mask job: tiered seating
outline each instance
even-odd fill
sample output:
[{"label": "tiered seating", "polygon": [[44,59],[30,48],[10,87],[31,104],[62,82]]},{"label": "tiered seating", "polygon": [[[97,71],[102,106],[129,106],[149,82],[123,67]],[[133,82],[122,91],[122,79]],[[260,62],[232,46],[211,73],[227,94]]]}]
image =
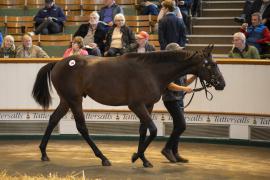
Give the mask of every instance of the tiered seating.
[{"label": "tiered seating", "polygon": [[126,20],[126,22],[127,26],[131,27],[134,32],[145,31],[150,33],[153,32],[153,28],[151,23],[152,21],[151,16],[149,15],[142,15],[140,16],[125,16]]},{"label": "tiered seating", "polygon": [[25,15],[28,16],[33,16],[37,14],[38,10],[44,7],[44,0],[27,0],[26,10]]},{"label": "tiered seating", "polygon": [[33,17],[31,16],[7,16],[6,19],[6,34],[24,34],[22,33],[33,31],[34,27]]},{"label": "tiered seating", "polygon": [[[102,0],[81,0],[82,2],[82,15],[87,15],[91,13],[93,11],[99,11],[104,5],[104,1]],[[137,15],[137,11],[135,7],[136,1],[134,0],[116,0],[116,3],[122,7],[125,15]]]},{"label": "tiered seating", "polygon": [[72,35],[67,34],[64,34],[60,35],[39,35],[39,46],[40,46],[52,57],[62,57],[64,53],[65,50],[70,46],[72,39]]},{"label": "tiered seating", "polygon": [[4,16],[0,16],[0,32],[1,30],[2,34],[5,34],[5,27],[6,17]]},{"label": "tiered seating", "polygon": [[122,7],[124,11],[124,14],[127,15],[136,15],[138,14],[135,6],[137,3],[137,1],[135,0],[116,0],[116,3]]},{"label": "tiered seating", "polygon": [[89,20],[89,16],[67,16],[67,21],[65,22],[64,29],[64,33],[69,34],[74,34],[75,32],[82,23],[87,23]]},{"label": "tiered seating", "polygon": [[242,10],[243,5],[243,1],[233,0],[228,1],[216,0],[204,0],[202,3],[202,17],[197,17],[192,20],[193,24],[193,33],[189,37],[190,42],[187,47],[193,50],[201,49],[205,47],[210,43],[215,43],[214,52],[214,57],[226,57],[232,46],[232,34],[240,30],[240,24],[235,23],[233,20],[234,17],[240,15]]},{"label": "tiered seating", "polygon": [[102,0],[81,0],[82,2],[82,11],[83,13],[81,14],[85,15],[89,15],[89,14],[94,11],[98,11],[100,10],[103,5],[104,7],[104,1]]},{"label": "tiered seating", "polygon": [[57,5],[61,7],[64,11],[66,15],[81,15],[81,0],[58,0],[57,3]]},{"label": "tiered seating", "polygon": [[[31,16],[35,15],[40,8],[44,7],[44,0],[1,0],[0,3],[0,16]],[[87,15],[91,13],[92,11],[96,11],[100,10],[101,7],[105,5],[103,0],[57,0],[56,3],[58,6],[62,7],[66,15]],[[124,9],[124,13],[127,15],[137,15],[137,11],[135,7],[138,1],[134,0],[116,0],[116,3],[120,5]]]},{"label": "tiered seating", "polygon": [[25,5],[26,7],[26,1],[24,0],[1,0],[0,3],[0,16],[6,16],[13,15],[20,16],[24,15]]},{"label": "tiered seating", "polygon": [[[104,0],[57,0],[56,4],[64,9],[65,13],[67,16],[67,20],[65,23],[64,30],[63,34],[51,35],[37,35],[33,36],[33,44],[41,46],[51,56],[58,57],[62,57],[64,50],[68,48],[72,40],[72,36],[81,24],[89,22],[89,14],[95,10],[99,10],[104,4]],[[21,45],[21,39],[23,32],[29,32],[34,30],[34,24],[33,17],[37,12],[40,8],[44,7],[44,0],[4,0],[0,2],[0,8],[6,8],[11,8],[16,16],[12,16],[8,14],[0,16],[0,29],[3,34],[11,34],[14,36],[16,45]],[[131,27],[135,33],[143,30],[149,33],[153,33],[153,25],[156,21],[156,16],[136,16],[135,7],[135,0],[116,0],[117,4],[121,5],[124,9],[126,20],[127,25]],[[159,47],[157,36],[152,36],[156,38],[149,40],[157,47]],[[18,16],[16,11],[13,10],[16,8],[26,11]],[[130,13],[132,8],[134,13]],[[2,13],[2,9],[0,11]],[[131,14],[133,15],[126,15]]]},{"label": "tiered seating", "polygon": [[160,49],[160,45],[158,39],[158,35],[156,34],[151,34],[149,37],[149,43],[155,46],[156,50],[159,50]]}]

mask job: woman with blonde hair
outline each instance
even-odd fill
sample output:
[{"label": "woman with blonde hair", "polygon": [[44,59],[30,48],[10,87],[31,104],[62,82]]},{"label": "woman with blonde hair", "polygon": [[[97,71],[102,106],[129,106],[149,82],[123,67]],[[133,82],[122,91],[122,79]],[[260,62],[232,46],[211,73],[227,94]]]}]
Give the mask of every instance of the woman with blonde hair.
[{"label": "woman with blonde hair", "polygon": [[0,58],[14,58],[16,55],[16,53],[14,41],[14,37],[10,35],[6,35],[4,38],[2,45],[0,49]]},{"label": "woman with blonde hair", "polygon": [[84,45],[83,38],[81,36],[77,36],[73,39],[71,47],[66,50],[63,56],[64,58],[74,55],[86,55],[84,56],[88,55],[88,53],[84,48],[83,50]]},{"label": "woman with blonde hair", "polygon": [[256,47],[249,45],[246,42],[246,38],[243,32],[238,32],[233,35],[233,45],[232,49],[229,53],[229,57],[232,58],[237,58],[254,59],[260,59],[260,56],[258,51]]}]

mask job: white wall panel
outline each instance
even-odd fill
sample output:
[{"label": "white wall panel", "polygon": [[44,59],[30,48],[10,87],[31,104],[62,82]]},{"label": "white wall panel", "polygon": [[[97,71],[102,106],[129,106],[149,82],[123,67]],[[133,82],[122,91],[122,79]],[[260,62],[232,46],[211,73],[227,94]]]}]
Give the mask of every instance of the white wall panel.
[{"label": "white wall panel", "polygon": [[[213,101],[207,101],[204,92],[196,93],[192,103],[187,109],[191,111],[200,111],[229,112],[252,113],[261,113],[270,114],[270,98],[269,94],[270,84],[270,65],[254,65],[232,64],[221,64],[220,67],[224,75],[226,82],[226,86],[224,91],[216,91],[211,88],[210,90],[214,97]],[[1,63],[0,68],[0,109],[35,109],[40,108],[34,101],[31,95],[33,84],[37,73],[41,66],[46,64],[22,63]],[[128,109],[124,106],[118,107],[106,106],[99,104],[87,98],[85,98],[83,106],[87,109]],[[59,100],[54,90],[53,99],[53,106],[50,108],[55,108],[59,101]],[[164,107],[161,101],[155,105],[155,110],[164,110]],[[190,95],[186,96],[186,101],[189,101]]]}]

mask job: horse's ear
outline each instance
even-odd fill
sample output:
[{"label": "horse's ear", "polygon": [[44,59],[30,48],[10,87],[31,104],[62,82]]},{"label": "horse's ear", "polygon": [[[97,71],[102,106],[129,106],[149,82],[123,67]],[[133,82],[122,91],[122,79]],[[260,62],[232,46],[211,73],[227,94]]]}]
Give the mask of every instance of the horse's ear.
[{"label": "horse's ear", "polygon": [[205,53],[210,54],[212,51],[214,47],[214,44],[209,44],[204,50]]}]

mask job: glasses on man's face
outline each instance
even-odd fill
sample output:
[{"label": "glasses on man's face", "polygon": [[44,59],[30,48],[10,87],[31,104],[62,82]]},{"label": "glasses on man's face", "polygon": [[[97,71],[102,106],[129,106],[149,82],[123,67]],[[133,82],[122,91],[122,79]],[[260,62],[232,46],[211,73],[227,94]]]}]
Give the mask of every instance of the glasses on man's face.
[{"label": "glasses on man's face", "polygon": [[122,21],[123,22],[125,20],[121,19],[116,19],[118,20],[114,20],[119,22]]}]

